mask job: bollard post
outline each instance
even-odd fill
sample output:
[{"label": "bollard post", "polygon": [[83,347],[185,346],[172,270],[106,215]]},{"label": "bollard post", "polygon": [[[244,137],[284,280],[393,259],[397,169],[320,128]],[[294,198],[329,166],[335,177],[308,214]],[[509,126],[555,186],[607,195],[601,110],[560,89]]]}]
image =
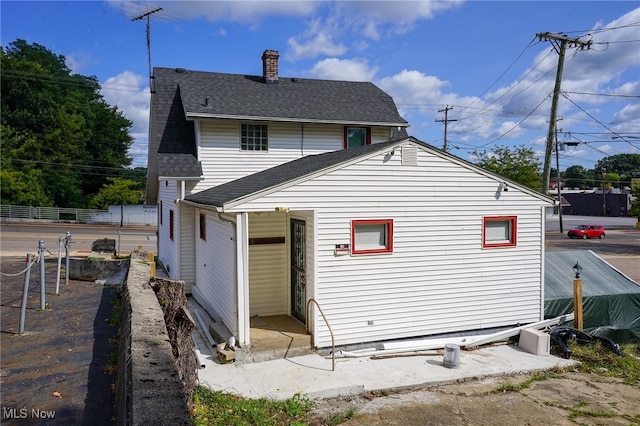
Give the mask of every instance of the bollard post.
[{"label": "bollard post", "polygon": [[579,330],[583,330],[583,308],[582,285],[582,280],[580,275],[582,268],[577,261],[573,268],[575,275],[573,282],[574,309],[574,320],[575,328]]},{"label": "bollard post", "polygon": [[120,229],[118,232],[118,243],[116,251],[116,255],[118,256],[120,255],[121,239],[122,232]]},{"label": "bollard post", "polygon": [[60,280],[61,266],[62,249],[63,243],[63,237],[59,237],[58,258],[57,270],[56,279],[56,289],[55,294],[58,295],[59,293]]},{"label": "bollard post", "polygon": [[65,274],[65,285],[69,285],[69,279],[70,257],[71,234],[68,230],[66,233],[65,249],[66,247]]},{"label": "bollard post", "polygon": [[20,314],[19,329],[19,335],[22,335],[24,332],[25,319],[27,299],[28,299],[28,289],[30,277],[30,273],[31,265],[32,258],[30,254],[27,254],[27,268],[25,272],[24,286],[23,289],[21,308]]},{"label": "bollard post", "polygon": [[45,299],[45,260],[44,256],[46,248],[43,240],[39,240],[39,250],[40,272],[40,310],[44,310],[46,306]]}]

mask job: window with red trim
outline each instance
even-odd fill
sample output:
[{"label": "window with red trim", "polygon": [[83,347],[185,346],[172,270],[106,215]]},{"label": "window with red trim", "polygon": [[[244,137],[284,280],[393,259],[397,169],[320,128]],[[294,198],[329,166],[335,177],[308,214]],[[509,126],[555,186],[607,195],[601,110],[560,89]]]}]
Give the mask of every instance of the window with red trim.
[{"label": "window with red trim", "polygon": [[169,224],[170,230],[169,228],[170,235],[170,239],[173,240],[174,240],[174,211],[172,210],[170,210],[169,215]]},{"label": "window with red trim", "polygon": [[344,127],[343,147],[346,149],[358,146],[367,145],[371,144],[371,127]]},{"label": "window with red trim", "polygon": [[393,251],[393,219],[382,219],[378,220],[352,220],[351,231],[352,254],[366,254],[389,253]]},{"label": "window with red trim", "polygon": [[506,247],[516,246],[517,240],[517,216],[497,216],[495,217],[483,217],[483,248]]},{"label": "window with red trim", "polygon": [[199,218],[199,227],[200,239],[205,240],[206,240],[206,215],[202,213],[200,213]]}]

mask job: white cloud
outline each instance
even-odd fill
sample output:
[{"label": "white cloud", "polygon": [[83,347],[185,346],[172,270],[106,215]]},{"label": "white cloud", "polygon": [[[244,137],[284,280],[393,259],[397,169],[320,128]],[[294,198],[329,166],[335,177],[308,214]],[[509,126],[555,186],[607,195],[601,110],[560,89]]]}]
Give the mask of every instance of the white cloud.
[{"label": "white cloud", "polygon": [[342,44],[334,42],[334,38],[337,30],[333,27],[332,23],[323,24],[321,19],[313,19],[310,23],[308,28],[304,34],[292,37],[291,36],[287,42],[289,49],[287,53],[287,57],[293,60],[310,58],[314,58],[318,56],[341,56],[347,51],[346,47]]},{"label": "white cloud", "polygon": [[134,141],[130,154],[134,159],[133,166],[146,166],[149,113],[150,97],[148,82],[147,78],[129,71],[124,71],[116,76],[112,77],[101,83],[101,93],[105,100],[108,104],[115,107],[125,115],[133,124],[130,133]]},{"label": "white cloud", "polygon": [[377,67],[371,68],[365,60],[328,58],[317,63],[314,66],[309,72],[310,75],[316,78],[333,80],[354,81],[372,81],[377,71]]},{"label": "white cloud", "polygon": [[140,15],[146,11],[161,7],[162,11],[157,12],[157,16],[167,19],[185,20],[194,19],[204,16],[210,21],[215,22],[223,21],[256,24],[261,20],[270,16],[310,16],[322,2],[308,1],[276,1],[268,0],[238,1],[181,1],[177,0],[169,1],[131,1],[109,0],[110,4],[122,10],[131,17]]}]

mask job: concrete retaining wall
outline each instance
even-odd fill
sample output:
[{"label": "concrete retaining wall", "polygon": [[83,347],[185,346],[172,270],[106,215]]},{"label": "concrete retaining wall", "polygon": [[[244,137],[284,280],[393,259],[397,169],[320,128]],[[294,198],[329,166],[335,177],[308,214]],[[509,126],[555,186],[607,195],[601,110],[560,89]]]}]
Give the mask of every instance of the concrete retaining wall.
[{"label": "concrete retaining wall", "polygon": [[173,355],[164,319],[164,315],[153,290],[149,285],[150,277],[150,267],[147,261],[147,252],[133,251],[131,256],[127,281],[122,290],[120,337],[120,350],[118,368],[118,379],[116,425],[186,425],[191,424],[183,387]]}]

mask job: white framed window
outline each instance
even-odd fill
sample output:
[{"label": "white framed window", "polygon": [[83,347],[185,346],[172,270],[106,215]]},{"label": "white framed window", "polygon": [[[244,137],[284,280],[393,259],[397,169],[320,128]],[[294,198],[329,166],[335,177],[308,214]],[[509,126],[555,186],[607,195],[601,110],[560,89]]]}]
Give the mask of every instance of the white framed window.
[{"label": "white framed window", "polygon": [[344,137],[343,144],[345,149],[365,145],[371,144],[371,129],[368,127],[344,127]]},{"label": "white framed window", "polygon": [[241,150],[246,151],[268,151],[268,126],[265,124],[259,124],[243,123],[241,126]]},{"label": "white framed window", "polygon": [[516,246],[517,240],[517,216],[497,216],[495,217],[483,217],[483,248],[506,247]]},{"label": "white framed window", "polygon": [[393,250],[393,219],[375,219],[373,220],[353,220],[351,228],[352,254],[364,254],[391,253]]}]

